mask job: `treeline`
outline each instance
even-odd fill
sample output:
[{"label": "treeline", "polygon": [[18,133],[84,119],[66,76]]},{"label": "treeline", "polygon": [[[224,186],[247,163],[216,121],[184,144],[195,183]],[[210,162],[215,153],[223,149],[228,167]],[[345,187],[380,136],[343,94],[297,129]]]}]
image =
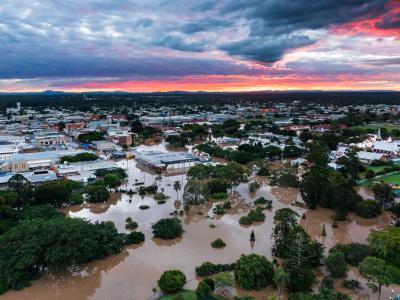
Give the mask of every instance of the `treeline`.
[{"label": "treeline", "polygon": [[197,104],[201,105],[232,104],[251,102],[266,103],[300,101],[304,103],[315,103],[341,105],[376,104],[397,104],[400,98],[400,92],[392,91],[394,92],[271,92],[239,93],[152,93],[145,94],[136,93],[74,93],[52,94],[4,94],[0,95],[0,107],[3,111],[5,107],[14,105],[19,101],[23,106],[42,107],[62,107],[80,109],[84,111],[89,111],[93,105],[104,107],[115,107],[115,104],[129,106],[137,104],[150,104],[155,106],[159,106],[167,104]]}]

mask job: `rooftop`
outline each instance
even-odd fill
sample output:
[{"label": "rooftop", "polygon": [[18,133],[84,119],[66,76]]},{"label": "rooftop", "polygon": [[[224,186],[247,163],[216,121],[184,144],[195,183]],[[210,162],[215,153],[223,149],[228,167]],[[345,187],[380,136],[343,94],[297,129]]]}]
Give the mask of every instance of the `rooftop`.
[{"label": "rooftop", "polygon": [[161,167],[170,164],[192,161],[199,161],[198,157],[190,153],[186,152],[170,152],[154,151],[151,150],[147,151],[138,152],[136,155],[137,158],[142,160],[154,166]]}]

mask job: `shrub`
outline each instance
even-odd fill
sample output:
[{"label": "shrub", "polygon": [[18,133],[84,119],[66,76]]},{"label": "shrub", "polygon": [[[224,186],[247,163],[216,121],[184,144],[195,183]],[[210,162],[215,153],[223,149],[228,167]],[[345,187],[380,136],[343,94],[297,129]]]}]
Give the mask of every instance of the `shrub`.
[{"label": "shrub", "polygon": [[267,168],[263,166],[263,167],[260,168],[257,173],[257,176],[269,176],[270,174],[270,173]]},{"label": "shrub", "polygon": [[344,253],[337,251],[329,253],[329,254],[324,260],[326,267],[330,274],[333,278],[340,278],[345,276],[347,272],[347,262],[346,262]]},{"label": "shrub", "polygon": [[177,218],[171,218],[167,219],[162,219],[158,221],[154,224],[152,226],[154,236],[159,238],[168,240],[176,238],[181,236],[184,231],[183,230],[181,220]]},{"label": "shrub", "polygon": [[356,289],[360,289],[361,287],[361,285],[359,281],[357,280],[343,280],[342,285],[344,288],[353,290]]},{"label": "shrub", "polygon": [[[252,296],[246,295],[239,296],[241,295],[237,296],[235,296],[234,295],[233,300],[254,300],[256,299]],[[270,298],[266,299],[269,300],[269,299]]]},{"label": "shrub", "polygon": [[266,217],[261,208],[257,207],[256,209],[252,209],[248,214],[248,218],[249,218],[254,222],[261,222],[265,221],[265,217]]},{"label": "shrub", "polygon": [[334,287],[334,280],[330,277],[324,277],[321,282],[321,288],[333,289]]},{"label": "shrub", "polygon": [[197,297],[197,299],[208,299],[210,298],[212,294],[212,290],[208,283],[204,281],[200,281],[195,291],[195,293]]},{"label": "shrub", "polygon": [[157,204],[161,205],[166,203],[166,200],[161,200],[157,201]]},{"label": "shrub", "polygon": [[355,210],[356,214],[363,218],[373,218],[379,215],[381,211],[378,202],[374,200],[365,200],[363,201],[359,201],[356,205]]},{"label": "shrub", "polygon": [[144,210],[146,210],[150,208],[148,205],[141,205],[140,204],[139,209]]},{"label": "shrub", "polygon": [[267,286],[273,283],[274,270],[271,262],[268,261],[266,257],[253,254],[248,255],[241,255],[241,256],[236,263],[234,274],[236,282],[238,283],[240,287],[248,290],[250,289],[254,289],[258,290]]},{"label": "shrub", "polygon": [[213,193],[211,197],[214,199],[219,200],[227,199],[228,198],[228,194],[225,192],[219,192],[217,193]]},{"label": "shrub", "polygon": [[209,276],[222,272],[226,272],[233,271],[235,267],[235,263],[229,264],[214,264],[208,261],[203,263],[199,266],[195,268],[195,272],[197,276],[202,276],[200,277]]},{"label": "shrub", "polygon": [[213,213],[219,215],[223,215],[225,212],[223,206],[219,204],[218,204],[214,207],[213,212]]},{"label": "shrub", "polygon": [[256,205],[260,205],[267,204],[268,200],[263,197],[260,197],[258,198],[254,201],[255,206]]},{"label": "shrub", "polygon": [[231,202],[228,201],[224,203],[223,206],[224,209],[231,209]]},{"label": "shrub", "polygon": [[255,193],[260,187],[260,184],[258,182],[254,181],[254,182],[249,183],[249,190],[251,193]]},{"label": "shrub", "polygon": [[127,218],[126,223],[126,224],[125,228],[127,229],[131,229],[133,230],[137,228],[138,227],[138,223],[134,221],[130,218]]},{"label": "shrub", "polygon": [[254,201],[254,205],[261,205],[265,204],[264,210],[265,209],[272,209],[272,200],[268,200],[263,197],[261,197],[259,198]]},{"label": "shrub", "polygon": [[211,246],[214,248],[222,248],[226,246],[225,242],[221,239],[219,238],[217,239],[212,242],[211,241]]},{"label": "shrub", "polygon": [[158,201],[166,201],[164,200],[168,199],[168,195],[167,197],[164,193],[155,193],[153,196],[154,199]]},{"label": "shrub", "polygon": [[141,232],[130,232],[130,233],[126,235],[126,243],[127,245],[134,244],[138,244],[145,241],[145,235]]},{"label": "shrub", "polygon": [[247,216],[242,216],[239,220],[239,224],[244,225],[250,225],[252,224],[252,220]]},{"label": "shrub", "polygon": [[181,291],[183,287],[186,283],[186,278],[185,274],[178,270],[169,270],[171,271],[166,271],[163,273],[158,281],[158,285],[163,292],[168,294],[175,293]]},{"label": "shrub", "polygon": [[206,283],[210,286],[210,287],[213,292],[215,288],[215,283],[213,279],[211,278],[206,278],[202,281]]}]

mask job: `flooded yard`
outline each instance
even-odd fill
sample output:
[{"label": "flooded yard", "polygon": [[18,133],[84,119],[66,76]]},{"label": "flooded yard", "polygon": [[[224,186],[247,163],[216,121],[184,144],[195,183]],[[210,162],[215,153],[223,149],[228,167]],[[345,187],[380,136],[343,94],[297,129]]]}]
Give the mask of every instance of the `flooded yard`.
[{"label": "flooded yard", "polygon": [[[301,215],[305,213],[306,219],[301,219],[300,224],[315,238],[322,242],[327,250],[338,242],[345,243],[353,241],[365,242],[370,230],[382,227],[390,222],[390,216],[385,213],[375,219],[365,220],[353,215],[349,216],[350,221],[338,222],[338,228],[332,228],[332,211],[323,209],[311,211],[290,204],[301,198],[298,189],[290,188],[286,189],[267,186],[265,181],[256,193],[249,193],[248,184],[241,184],[236,189],[236,196],[232,201],[232,207],[222,216],[214,216],[212,210],[214,202],[192,207],[190,213],[181,217],[185,232],[181,238],[169,242],[152,238],[151,225],[159,219],[168,217],[181,204],[183,189],[177,195],[172,186],[175,181],[180,180],[183,188],[186,182],[185,175],[163,176],[158,181],[154,175],[144,172],[137,167],[134,160],[124,160],[119,162],[122,168],[126,168],[129,175],[127,183],[120,188],[127,190],[133,189],[136,182],[144,182],[146,186],[156,182],[159,189],[169,196],[165,204],[160,205],[150,196],[130,195],[117,193],[105,204],[87,204],[63,209],[72,217],[80,217],[93,221],[112,221],[120,232],[125,232],[125,218],[130,217],[139,224],[138,230],[145,234],[147,240],[141,245],[128,247],[120,253],[99,261],[92,262],[79,269],[54,276],[45,276],[33,282],[32,286],[19,291],[11,291],[0,297],[1,300],[41,300],[102,299],[141,300],[148,299],[155,293],[151,290],[157,286],[157,281],[163,271],[171,269],[180,269],[186,274],[188,282],[185,288],[194,289],[197,285],[197,279],[194,272],[195,267],[206,261],[218,263],[231,263],[238,259],[241,253],[255,253],[271,257],[273,218],[275,210],[285,207],[291,207]],[[266,215],[266,222],[246,227],[239,225],[239,218],[250,210],[253,201],[261,196],[273,200],[273,209],[264,211]],[[211,241],[221,237],[227,245],[224,249],[215,249],[210,246]],[[369,299],[369,292],[364,281],[363,288],[358,295],[353,295],[353,299]],[[253,294],[259,299],[265,299],[265,295],[275,292],[269,288]],[[256,243],[250,243],[249,239],[252,229],[255,233]],[[322,227],[325,223],[327,237],[322,237]],[[138,206],[147,204],[151,208],[143,211]],[[357,270],[351,270],[348,277],[355,277]],[[382,295],[388,296],[391,289],[385,288]],[[376,295],[370,297],[375,300]]]}]

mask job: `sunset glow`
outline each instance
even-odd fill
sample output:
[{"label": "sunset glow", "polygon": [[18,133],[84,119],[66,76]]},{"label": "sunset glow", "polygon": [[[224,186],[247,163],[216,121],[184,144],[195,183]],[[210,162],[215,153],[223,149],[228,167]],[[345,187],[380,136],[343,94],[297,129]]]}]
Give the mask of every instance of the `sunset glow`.
[{"label": "sunset glow", "polygon": [[164,91],[247,91],[270,90],[400,90],[400,0],[340,1],[331,0],[317,1],[300,0],[290,1],[269,0],[265,1],[232,0],[214,1],[162,1],[111,1],[39,1],[5,0],[0,2],[0,92],[56,90],[71,91],[121,91],[141,92]]}]

